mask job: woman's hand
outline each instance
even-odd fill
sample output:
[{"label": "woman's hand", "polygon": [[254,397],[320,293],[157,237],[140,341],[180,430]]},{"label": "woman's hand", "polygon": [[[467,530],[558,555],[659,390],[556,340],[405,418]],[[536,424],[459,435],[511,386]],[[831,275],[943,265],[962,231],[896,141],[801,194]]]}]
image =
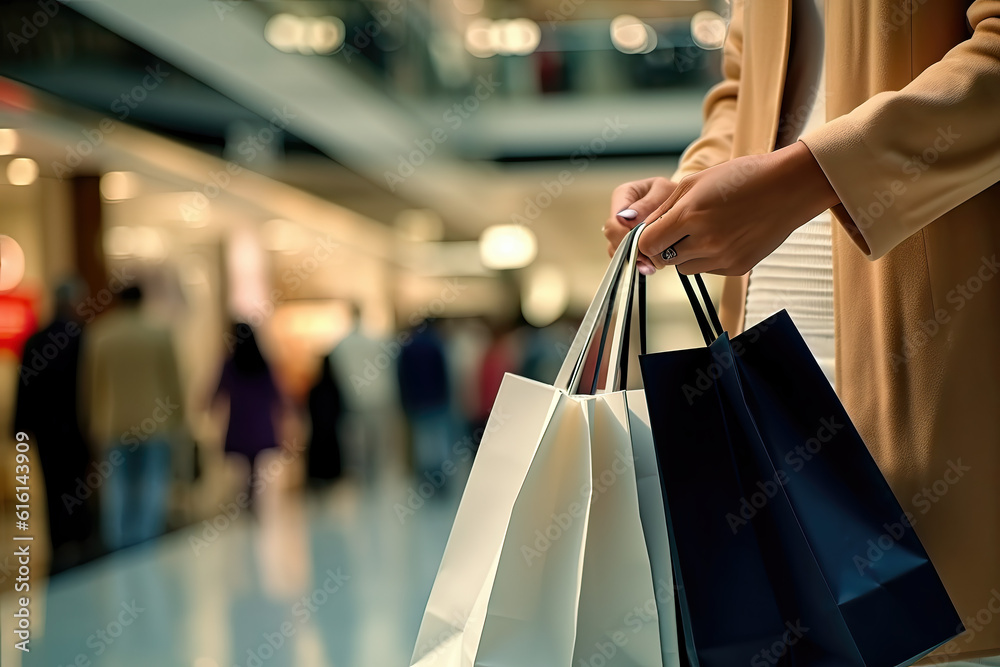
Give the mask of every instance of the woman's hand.
[{"label": "woman's hand", "polygon": [[[668,198],[646,220],[648,224],[639,241],[639,249],[658,269],[673,264],[683,274],[712,273],[724,275],[742,275],[773,251],[792,231],[839,202],[839,198],[805,144],[798,142],[773,153],[736,158],[683,179]],[[660,254],[671,246],[677,255],[665,261]]]},{"label": "woman's hand", "polygon": [[[653,177],[642,180],[626,183],[616,188],[613,192],[611,202],[611,215],[603,227],[603,231],[609,243],[608,248],[609,256],[613,254],[627,233],[633,228],[649,217],[674,191],[676,184],[668,179],[660,177]],[[639,256],[638,261],[638,270],[648,276],[656,271],[652,262],[648,257]]]}]

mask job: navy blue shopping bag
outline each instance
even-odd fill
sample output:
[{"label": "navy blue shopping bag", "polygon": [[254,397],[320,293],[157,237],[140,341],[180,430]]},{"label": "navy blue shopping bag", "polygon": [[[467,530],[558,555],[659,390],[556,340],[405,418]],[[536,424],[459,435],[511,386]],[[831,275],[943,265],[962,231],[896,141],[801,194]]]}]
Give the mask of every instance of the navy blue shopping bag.
[{"label": "navy blue shopping bag", "polygon": [[764,667],[773,665],[893,667],[911,663],[960,633],[963,626],[930,560],[853,424],[785,310],[730,340],[722,328],[699,275],[696,279],[706,306],[703,311],[687,276],[681,276],[708,347],[643,355],[640,363],[663,486],[686,653],[693,667]]}]

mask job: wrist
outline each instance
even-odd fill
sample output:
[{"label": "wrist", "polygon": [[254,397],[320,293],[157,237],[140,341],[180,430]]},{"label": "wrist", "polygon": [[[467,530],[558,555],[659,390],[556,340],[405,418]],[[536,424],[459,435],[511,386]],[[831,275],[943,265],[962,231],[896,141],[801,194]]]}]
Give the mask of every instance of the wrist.
[{"label": "wrist", "polygon": [[805,143],[798,141],[782,150],[788,152],[788,167],[793,180],[798,186],[803,197],[807,198],[810,203],[810,208],[816,207],[815,215],[840,203],[839,197],[827,178],[825,173]]}]

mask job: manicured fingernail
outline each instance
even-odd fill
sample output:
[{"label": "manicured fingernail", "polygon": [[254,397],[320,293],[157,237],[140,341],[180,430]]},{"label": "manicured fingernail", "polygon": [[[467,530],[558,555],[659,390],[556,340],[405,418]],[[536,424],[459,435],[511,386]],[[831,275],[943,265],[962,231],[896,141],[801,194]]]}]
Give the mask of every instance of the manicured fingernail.
[{"label": "manicured fingernail", "polygon": [[617,216],[628,220],[634,220],[637,216],[637,211],[630,209],[625,209],[617,214]]},{"label": "manicured fingernail", "polygon": [[648,265],[642,264],[638,266],[638,270],[641,274],[646,276],[650,276],[654,274],[656,270],[654,267]]}]

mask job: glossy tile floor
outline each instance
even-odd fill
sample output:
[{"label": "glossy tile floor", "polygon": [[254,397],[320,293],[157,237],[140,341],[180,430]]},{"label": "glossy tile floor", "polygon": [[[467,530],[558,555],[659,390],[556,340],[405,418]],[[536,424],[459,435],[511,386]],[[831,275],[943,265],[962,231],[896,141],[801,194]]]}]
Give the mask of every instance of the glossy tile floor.
[{"label": "glossy tile floor", "polygon": [[364,491],[347,483],[315,497],[288,493],[263,498],[257,517],[239,516],[233,522],[220,513],[216,530],[201,524],[56,576],[35,596],[45,603],[36,607],[31,653],[12,652],[5,636],[4,667],[45,667],[385,667],[407,665],[420,619],[457,508],[458,492],[446,498],[433,497],[417,510],[400,518],[399,506],[406,506],[410,483],[400,481]]},{"label": "glossy tile floor", "polygon": [[[406,667],[413,646],[423,608],[439,563],[458,502],[457,488],[447,497],[433,496],[412,512],[406,510],[414,482],[398,480],[366,489],[345,482],[322,494],[304,496],[296,492],[264,493],[257,517],[246,515],[231,520],[222,513],[213,518],[214,528],[201,524],[58,575],[34,593],[32,650],[26,654],[12,649],[7,623],[0,643],[2,667]],[[1000,666],[1000,659],[994,658],[950,664],[944,667]],[[3,619],[12,618],[12,594],[3,598]]]}]

